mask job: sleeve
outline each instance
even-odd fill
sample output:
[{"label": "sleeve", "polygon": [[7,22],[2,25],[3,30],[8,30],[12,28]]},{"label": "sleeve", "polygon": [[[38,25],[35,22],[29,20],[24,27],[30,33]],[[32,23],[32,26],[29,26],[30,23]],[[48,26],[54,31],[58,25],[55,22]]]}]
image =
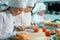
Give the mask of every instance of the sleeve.
[{"label": "sleeve", "polygon": [[0,15],[0,39],[4,39],[6,35],[5,36],[2,32],[3,28],[4,17],[3,16],[3,12],[1,12]]},{"label": "sleeve", "polygon": [[1,30],[5,30],[3,28],[3,25],[4,21],[5,21],[3,16],[5,15],[1,15],[4,13],[1,14],[0,12],[0,39],[6,39],[12,36],[16,35],[16,32],[10,33],[12,34],[8,33],[3,33],[3,31]]},{"label": "sleeve", "polygon": [[36,24],[34,14],[32,17],[32,23],[30,24],[35,25]]},{"label": "sleeve", "polygon": [[0,33],[1,33],[3,25],[3,17],[4,16],[0,15]]},{"label": "sleeve", "polygon": [[32,16],[32,23],[37,23],[37,15],[36,14]]}]

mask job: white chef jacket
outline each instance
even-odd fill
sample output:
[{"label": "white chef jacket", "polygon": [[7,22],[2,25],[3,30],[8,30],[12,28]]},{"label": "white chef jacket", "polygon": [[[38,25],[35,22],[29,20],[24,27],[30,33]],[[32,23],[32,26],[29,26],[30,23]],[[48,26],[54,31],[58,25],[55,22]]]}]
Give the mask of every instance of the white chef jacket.
[{"label": "white chef jacket", "polygon": [[32,16],[32,21],[36,23],[40,23],[45,21],[44,17],[37,14],[34,14],[33,18]]},{"label": "white chef jacket", "polygon": [[26,12],[28,13],[22,12],[22,25],[25,26],[31,26],[31,12]]},{"label": "white chef jacket", "polygon": [[13,19],[11,13],[8,11],[5,12],[0,12],[0,39],[5,39],[10,37],[14,35],[15,34],[16,36],[16,33],[12,31],[14,30]]},{"label": "white chef jacket", "polygon": [[22,14],[18,14],[20,15],[13,16],[14,20],[13,22],[15,27],[16,26],[17,27],[22,26],[22,22],[21,18]]}]

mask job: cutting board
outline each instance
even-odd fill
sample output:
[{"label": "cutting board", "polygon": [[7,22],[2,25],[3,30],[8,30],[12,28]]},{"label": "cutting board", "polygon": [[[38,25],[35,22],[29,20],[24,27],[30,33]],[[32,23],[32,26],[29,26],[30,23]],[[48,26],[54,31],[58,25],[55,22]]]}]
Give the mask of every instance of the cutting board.
[{"label": "cutting board", "polygon": [[[26,32],[27,33],[31,34],[29,35],[31,36],[26,39],[23,40],[50,40],[50,37],[46,37],[44,32],[42,32],[41,28],[40,31],[38,33],[34,33],[32,29],[27,29]],[[14,37],[12,37],[12,39],[15,38],[15,39],[19,39],[20,38]],[[23,32],[17,32],[19,34]],[[20,40],[21,40],[22,39],[20,39]]]}]

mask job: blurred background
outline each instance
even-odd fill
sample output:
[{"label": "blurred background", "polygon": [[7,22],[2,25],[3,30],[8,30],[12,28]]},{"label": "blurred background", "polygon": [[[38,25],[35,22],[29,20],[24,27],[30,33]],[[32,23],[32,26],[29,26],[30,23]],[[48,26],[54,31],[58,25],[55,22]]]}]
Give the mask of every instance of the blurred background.
[{"label": "blurred background", "polygon": [[[37,3],[42,2],[45,4],[47,9],[45,15],[43,16],[47,19],[55,20],[56,19],[60,19],[60,0],[38,0]],[[8,4],[8,2],[5,3]],[[0,1],[0,3],[1,3],[1,2]],[[1,7],[0,6],[0,8],[1,8]]]},{"label": "blurred background", "polygon": [[36,3],[43,2],[44,2],[44,3],[46,6],[47,10],[44,16],[45,16],[46,19],[50,19],[55,20],[56,19],[60,19],[60,0],[40,0]]}]

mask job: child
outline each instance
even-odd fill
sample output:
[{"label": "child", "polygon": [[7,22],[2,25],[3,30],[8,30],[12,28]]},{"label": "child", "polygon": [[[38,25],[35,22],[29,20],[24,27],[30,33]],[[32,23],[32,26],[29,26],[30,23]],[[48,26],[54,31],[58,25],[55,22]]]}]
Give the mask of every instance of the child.
[{"label": "child", "polygon": [[10,38],[12,36],[16,36],[16,32],[14,30],[13,17],[14,16],[16,16],[20,14],[21,10],[23,10],[22,5],[23,7],[23,2],[25,1],[19,0],[12,0],[14,1],[11,0],[8,4],[7,6],[9,7],[7,8],[2,12],[0,12],[0,40],[8,40],[8,38]]},{"label": "child", "polygon": [[38,23],[43,23],[45,20],[43,16],[46,10],[46,6],[42,3],[40,3],[36,4],[36,5],[32,11],[34,13],[33,18],[33,23],[40,24]]},{"label": "child", "polygon": [[33,1],[29,0],[28,1],[26,4],[26,8],[22,13],[22,25],[27,28],[31,28],[31,21],[32,23],[31,14],[32,8],[33,8],[36,1],[37,0],[31,0]]}]

